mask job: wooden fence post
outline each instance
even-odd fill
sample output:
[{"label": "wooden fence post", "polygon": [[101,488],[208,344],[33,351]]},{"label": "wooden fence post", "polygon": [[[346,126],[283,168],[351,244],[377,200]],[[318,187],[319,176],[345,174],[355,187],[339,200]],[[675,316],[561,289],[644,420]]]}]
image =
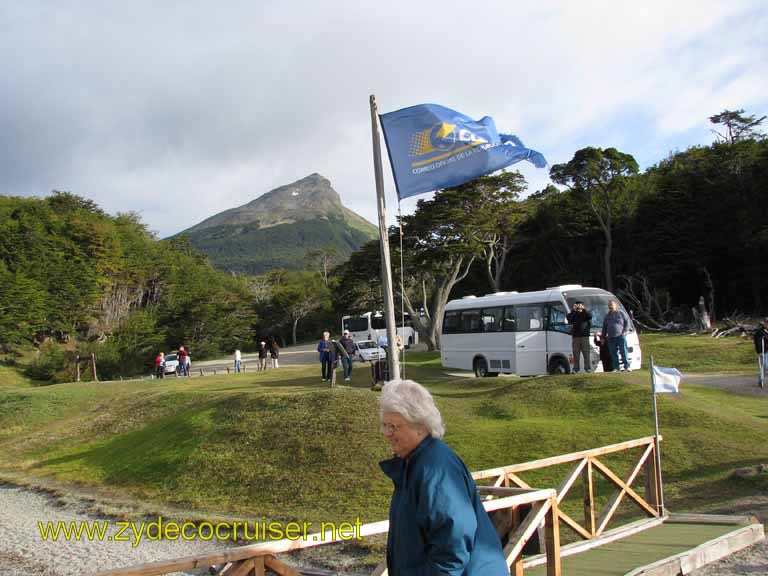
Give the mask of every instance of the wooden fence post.
[{"label": "wooden fence post", "polygon": [[588,460],[582,471],[582,479],[584,494],[583,498],[585,527],[592,537],[594,537],[596,528],[595,523],[594,485],[593,483],[592,462]]},{"label": "wooden fence post", "polygon": [[546,558],[547,564],[547,576],[561,576],[560,543],[557,496],[550,497],[550,507],[546,514],[545,523]]},{"label": "wooden fence post", "polygon": [[655,445],[651,453],[644,463],[644,495],[647,502],[655,509],[659,512],[659,488],[657,478],[657,472],[656,461],[657,453],[656,455]]}]

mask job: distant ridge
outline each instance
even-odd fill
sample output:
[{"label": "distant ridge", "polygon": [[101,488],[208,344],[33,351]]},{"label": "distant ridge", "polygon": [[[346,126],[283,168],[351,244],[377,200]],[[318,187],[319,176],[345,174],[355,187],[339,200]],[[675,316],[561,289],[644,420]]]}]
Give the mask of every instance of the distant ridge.
[{"label": "distant ridge", "polygon": [[293,183],[278,187],[241,206],[229,209],[212,216],[178,234],[188,237],[193,246],[208,256],[214,266],[223,270],[253,274],[260,274],[276,268],[297,269],[305,267],[304,259],[307,252],[314,250],[332,249],[342,258],[346,258],[364,243],[377,236],[377,228],[359,215],[342,205],[339,194],[332,188],[330,181],[319,174],[314,173]]}]

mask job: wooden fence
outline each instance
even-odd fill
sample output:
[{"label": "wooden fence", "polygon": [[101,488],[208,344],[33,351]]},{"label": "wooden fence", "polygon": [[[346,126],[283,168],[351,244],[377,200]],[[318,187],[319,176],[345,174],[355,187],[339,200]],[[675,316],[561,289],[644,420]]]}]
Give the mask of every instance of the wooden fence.
[{"label": "wooden fence", "polygon": [[[519,475],[523,473],[568,464],[573,465],[556,488],[559,520],[561,525],[570,529],[584,542],[562,547],[562,555],[567,556],[646,529],[661,523],[663,519],[659,505],[660,499],[660,480],[657,475],[656,458],[656,444],[653,436],[642,438],[588,450],[476,472],[472,474],[477,482],[491,481],[493,486],[502,487],[514,486],[524,488],[531,488]],[[637,506],[650,519],[620,526],[611,531],[606,530],[624,498]],[[581,476],[583,491],[583,519],[581,523],[564,511],[560,505],[576,483]],[[639,456],[622,479],[602,461],[603,457],[633,450],[639,450]],[[599,511],[596,506],[595,489],[595,473],[601,474],[614,488],[613,493]],[[641,474],[644,482],[642,497],[632,486]],[[542,564],[546,558],[540,557],[525,561],[526,567]]]}]

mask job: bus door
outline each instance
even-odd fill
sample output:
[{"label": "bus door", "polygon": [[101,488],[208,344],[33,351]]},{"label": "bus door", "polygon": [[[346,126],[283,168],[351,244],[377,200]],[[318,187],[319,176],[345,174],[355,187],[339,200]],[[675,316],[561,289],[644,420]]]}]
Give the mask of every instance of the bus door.
[{"label": "bus door", "polygon": [[532,304],[530,305],[518,305],[514,307],[515,312],[516,326],[515,340],[516,352],[515,366],[517,375],[541,375],[547,373],[547,347],[543,304]]},{"label": "bus door", "polygon": [[548,304],[548,324],[546,340],[547,342],[547,359],[551,358],[554,354],[559,354],[568,360],[572,354],[572,339],[570,334],[571,328],[568,323],[566,310],[563,303],[553,302]]}]

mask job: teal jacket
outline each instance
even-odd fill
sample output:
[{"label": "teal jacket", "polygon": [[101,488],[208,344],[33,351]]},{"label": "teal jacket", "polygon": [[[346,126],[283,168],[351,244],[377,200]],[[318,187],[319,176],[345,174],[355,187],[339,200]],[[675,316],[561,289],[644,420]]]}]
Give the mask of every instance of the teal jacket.
[{"label": "teal jacket", "polygon": [[428,436],[411,454],[407,461],[398,457],[380,463],[382,470],[394,482],[394,492],[391,500],[387,549],[387,564],[389,576],[509,576],[509,570],[503,557],[499,538],[479,498],[474,480],[461,459],[443,441]]}]

